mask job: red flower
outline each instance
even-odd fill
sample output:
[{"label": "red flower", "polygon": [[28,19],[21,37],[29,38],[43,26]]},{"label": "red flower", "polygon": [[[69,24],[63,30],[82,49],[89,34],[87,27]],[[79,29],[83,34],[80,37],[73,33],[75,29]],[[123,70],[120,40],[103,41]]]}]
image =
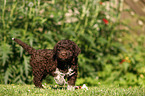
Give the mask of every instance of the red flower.
[{"label": "red flower", "polygon": [[121,64],[127,60],[123,59],[120,63]]},{"label": "red flower", "polygon": [[100,1],[100,5],[102,5],[104,3]]},{"label": "red flower", "polygon": [[105,24],[108,24],[110,22],[106,19],[104,18],[102,19]]}]

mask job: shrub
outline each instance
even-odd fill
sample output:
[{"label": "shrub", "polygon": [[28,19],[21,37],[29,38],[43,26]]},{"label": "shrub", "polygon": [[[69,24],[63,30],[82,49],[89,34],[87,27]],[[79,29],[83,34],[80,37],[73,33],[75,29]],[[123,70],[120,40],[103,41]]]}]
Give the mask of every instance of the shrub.
[{"label": "shrub", "polygon": [[[72,40],[78,44],[81,49],[81,53],[79,56],[79,73],[78,78],[85,78],[83,79],[79,79],[77,85],[82,84],[81,81],[90,85],[97,85],[97,80],[94,78],[98,77],[99,79],[108,83],[116,82],[121,85],[141,85],[140,81],[144,82],[144,68],[140,69],[143,65],[144,60],[140,63],[140,57],[143,58],[140,53],[136,55],[136,51],[128,56],[124,47],[119,41],[122,35],[125,30],[121,30],[118,26],[121,24],[119,20],[120,14],[120,9],[122,6],[122,1],[120,0],[117,6],[112,6],[113,3],[115,5],[116,1],[114,0],[109,1],[107,0],[51,0],[53,1],[41,0],[43,1],[37,0],[22,1],[14,0],[4,0],[1,4],[1,15],[2,20],[0,22],[1,26],[0,27],[0,42],[0,74],[2,77],[0,81],[5,84],[10,83],[32,83],[32,75],[31,68],[29,64],[29,58],[28,53],[24,54],[24,50],[18,45],[11,40],[12,37],[18,38],[37,49],[45,49],[43,48],[52,49],[56,42],[62,39],[68,39]],[[123,63],[122,59],[127,59],[125,58],[129,58],[130,62],[126,60]],[[139,65],[134,66],[137,62]],[[51,78],[46,79],[50,80]]]}]

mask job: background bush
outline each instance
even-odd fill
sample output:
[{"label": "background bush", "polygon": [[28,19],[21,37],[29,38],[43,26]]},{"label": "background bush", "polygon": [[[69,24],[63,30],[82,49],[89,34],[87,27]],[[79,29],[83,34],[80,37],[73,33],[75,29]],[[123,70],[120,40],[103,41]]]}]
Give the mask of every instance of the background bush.
[{"label": "background bush", "polygon": [[[121,30],[119,27],[120,25],[125,26],[125,24],[120,22],[120,13],[122,6],[122,0],[118,0],[118,6],[112,6],[112,4],[115,5],[116,1],[114,0],[110,0],[108,3],[108,0],[31,0],[25,1],[13,0],[3,0],[0,6],[0,11],[1,9],[0,16],[1,20],[0,21],[0,63],[0,83],[6,83],[4,84],[15,83],[24,83],[31,84],[33,79],[31,69],[29,62],[30,56],[16,43],[12,42],[11,38],[13,37],[18,38],[37,49],[52,49],[56,42],[63,39],[69,39],[77,43],[81,49],[81,53],[79,56],[79,72],[78,79],[76,84],[79,85],[85,83],[91,86],[94,86],[102,83],[111,84],[113,83],[122,86],[143,86],[145,83],[145,67],[144,60],[145,56],[144,52],[145,52],[143,44],[145,39],[144,36],[138,39],[138,47],[131,48],[131,44],[128,48],[121,43],[119,41],[121,37],[129,31],[125,30]],[[52,77],[47,77],[46,82],[49,83],[53,83]],[[132,48],[132,50],[125,50]]]}]

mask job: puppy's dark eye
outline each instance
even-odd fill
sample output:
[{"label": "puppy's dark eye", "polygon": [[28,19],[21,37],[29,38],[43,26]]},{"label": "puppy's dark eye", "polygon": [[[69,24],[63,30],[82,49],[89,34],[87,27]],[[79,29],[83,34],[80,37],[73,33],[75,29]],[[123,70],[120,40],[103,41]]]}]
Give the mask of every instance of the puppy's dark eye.
[{"label": "puppy's dark eye", "polygon": [[69,51],[69,55],[72,55],[72,53],[73,52]]},{"label": "puppy's dark eye", "polygon": [[61,51],[59,50],[61,49],[57,49],[57,52]]}]

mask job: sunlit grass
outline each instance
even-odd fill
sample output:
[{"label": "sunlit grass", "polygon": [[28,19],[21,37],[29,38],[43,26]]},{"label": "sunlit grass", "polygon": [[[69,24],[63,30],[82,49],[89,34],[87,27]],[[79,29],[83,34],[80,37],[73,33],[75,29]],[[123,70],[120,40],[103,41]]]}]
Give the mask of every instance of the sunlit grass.
[{"label": "sunlit grass", "polygon": [[43,89],[35,88],[35,86],[33,85],[16,85],[13,84],[9,85],[0,85],[0,96],[5,96],[3,95],[12,96],[42,96],[40,95],[45,96],[103,96],[101,95],[106,96],[144,96],[145,94],[145,89],[143,88],[138,87],[132,88],[125,88],[115,87],[109,86],[111,87],[105,86],[89,87],[89,90],[82,89],[78,89],[74,91],[69,91],[64,88],[65,89],[61,88],[61,90],[58,86],[58,89],[53,88],[48,85],[44,86],[47,88]]}]

